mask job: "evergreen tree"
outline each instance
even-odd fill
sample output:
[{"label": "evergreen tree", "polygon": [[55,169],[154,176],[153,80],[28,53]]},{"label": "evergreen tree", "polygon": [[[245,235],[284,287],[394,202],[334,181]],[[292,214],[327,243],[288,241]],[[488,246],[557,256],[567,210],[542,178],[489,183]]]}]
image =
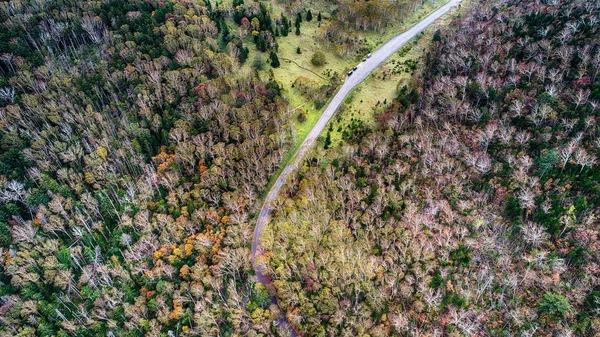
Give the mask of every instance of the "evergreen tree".
[{"label": "evergreen tree", "polygon": [[313,17],[311,10],[308,10],[306,16],[306,21],[308,22],[312,21]]},{"label": "evergreen tree", "polygon": [[331,143],[331,135],[330,130],[328,130],[324,144],[324,149],[328,149],[330,147]]},{"label": "evergreen tree", "polygon": [[441,40],[441,33],[439,29],[435,31],[432,41],[436,42],[440,42]]},{"label": "evergreen tree", "polygon": [[270,63],[273,68],[277,68],[281,65],[280,64],[277,54],[273,51],[271,51],[270,56],[271,63]]},{"label": "evergreen tree", "polygon": [[244,64],[245,62],[248,58],[249,53],[249,49],[246,47],[241,47],[239,50],[239,52],[238,59],[241,64]]},{"label": "evergreen tree", "polygon": [[263,70],[265,66],[265,63],[263,59],[260,55],[257,55],[253,61],[252,66],[255,70]]},{"label": "evergreen tree", "polygon": [[281,35],[286,36],[288,36],[289,30],[289,21],[282,13],[281,17],[282,27],[281,31]]},{"label": "evergreen tree", "polygon": [[301,53],[301,48],[299,47],[297,47],[296,52],[297,54],[301,54],[302,52]]},{"label": "evergreen tree", "polygon": [[258,16],[260,23],[261,30],[274,32],[273,27],[272,20],[269,13],[267,8],[261,3],[260,6],[260,12]]},{"label": "evergreen tree", "polygon": [[319,12],[317,17],[317,21],[320,22],[322,21],[322,17],[321,12]]},{"label": "evergreen tree", "polygon": [[230,31],[227,25],[224,20],[220,20],[220,27],[221,35],[220,39],[219,44],[222,49],[224,49],[227,44],[232,40],[232,35],[231,37]]},{"label": "evergreen tree", "polygon": [[233,14],[233,19],[236,24],[241,25],[241,21],[244,16],[244,11],[242,10],[235,10]]},{"label": "evergreen tree", "polygon": [[267,42],[263,35],[261,34],[257,36],[256,43],[257,49],[258,49],[262,52],[266,52],[267,48]]},{"label": "evergreen tree", "polygon": [[300,35],[300,31],[301,17],[299,12],[296,18],[295,25],[296,29],[295,33],[296,35]]}]

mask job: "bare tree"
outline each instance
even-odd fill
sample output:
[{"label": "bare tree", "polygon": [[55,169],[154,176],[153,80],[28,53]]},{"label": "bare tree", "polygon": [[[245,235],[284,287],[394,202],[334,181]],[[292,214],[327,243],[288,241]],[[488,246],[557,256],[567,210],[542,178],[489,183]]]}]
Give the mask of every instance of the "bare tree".
[{"label": "bare tree", "polygon": [[15,91],[14,87],[3,87],[5,88],[0,88],[0,99],[7,101],[11,103],[14,103],[15,95]]}]

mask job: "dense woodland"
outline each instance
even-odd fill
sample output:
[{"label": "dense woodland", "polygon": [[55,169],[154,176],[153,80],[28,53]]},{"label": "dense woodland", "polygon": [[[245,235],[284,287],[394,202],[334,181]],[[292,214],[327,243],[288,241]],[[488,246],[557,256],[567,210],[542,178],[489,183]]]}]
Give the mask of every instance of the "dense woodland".
[{"label": "dense woodland", "polygon": [[[266,288],[254,281],[249,248],[255,217],[266,185],[294,141],[294,119],[268,66],[278,68],[277,39],[300,34],[302,22],[325,19],[298,2],[273,16],[273,3],[236,0],[226,6],[218,1],[103,0],[93,1],[12,0],[0,2],[0,215],[0,336],[285,336],[272,324],[280,309],[270,302]],[[322,90],[321,101],[326,101],[336,88],[332,85]],[[365,4],[361,3],[340,5],[340,14]],[[250,65],[248,61],[251,49],[257,54]]]},{"label": "dense woodland", "polygon": [[[303,22],[313,20],[323,23],[319,35],[343,57],[360,48],[361,32],[386,30],[423,1],[334,1],[327,17],[306,7],[308,2],[235,0],[226,6],[216,1],[103,0],[97,1],[12,0],[0,4],[0,336],[286,336],[272,324],[280,309],[269,300],[267,289],[254,281],[250,258],[250,242],[263,191],[294,141],[294,117],[268,67],[278,67],[277,40],[301,33]],[[268,249],[259,259],[274,280],[273,289],[289,321],[307,336],[596,336],[600,328],[600,285],[598,209],[600,194],[598,107],[600,100],[599,7],[594,1],[482,1],[472,4],[449,27],[438,30],[412,81],[401,82],[397,100],[378,110],[376,128],[356,121],[341,130],[342,142],[333,145],[328,136],[285,189],[263,241]],[[320,93],[324,103],[333,92],[333,85]],[[274,16],[274,3],[284,8]],[[258,56],[249,63],[250,49]]]},{"label": "dense woodland", "polygon": [[286,102],[281,99],[279,86],[270,77],[241,66],[247,44],[268,42],[270,20],[258,3],[236,31],[233,27],[233,11],[204,1],[5,1],[0,3],[0,55],[0,336],[233,336],[275,335],[266,289],[252,282],[249,250],[255,210],[260,206],[260,195],[286,152],[292,137]]},{"label": "dense woodland", "polygon": [[341,131],[343,142],[329,145],[326,138],[283,190],[272,217],[270,230],[262,236],[267,251],[260,258],[274,280],[279,302],[291,323],[308,336],[597,336],[600,329],[600,229],[598,223],[600,199],[600,169],[597,156],[600,146],[600,54],[599,25],[600,3],[586,0],[522,1],[483,1],[474,1],[448,27],[437,30],[413,80],[400,83],[398,98],[385,109],[379,109],[376,128],[356,121]]}]

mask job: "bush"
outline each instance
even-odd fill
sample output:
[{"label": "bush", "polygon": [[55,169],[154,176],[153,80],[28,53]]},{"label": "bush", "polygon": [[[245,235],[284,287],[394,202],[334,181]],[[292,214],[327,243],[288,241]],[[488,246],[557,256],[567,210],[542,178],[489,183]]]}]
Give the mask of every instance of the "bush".
[{"label": "bush", "polygon": [[591,313],[593,317],[599,316],[600,314],[600,287],[596,287],[587,297],[584,303],[586,311]]},{"label": "bush", "polygon": [[429,287],[432,288],[436,289],[440,287],[442,285],[444,281],[439,270],[436,270],[429,284]]},{"label": "bush", "polygon": [[324,53],[320,51],[315,51],[317,52],[313,53],[311,60],[311,63],[315,66],[320,67],[324,65],[326,61],[325,55]]},{"label": "bush", "polygon": [[562,316],[571,310],[571,306],[563,295],[557,294],[551,292],[547,292],[538,303],[537,308],[540,313],[555,317]]},{"label": "bush", "polygon": [[255,70],[264,70],[265,66],[265,62],[263,58],[257,55],[253,61],[252,66]]},{"label": "bush", "polygon": [[251,300],[247,305],[247,309],[251,312],[255,310],[260,307],[260,308],[264,309],[268,308],[271,303],[270,298],[268,292],[264,286],[260,283],[256,283],[253,290]]},{"label": "bush", "polygon": [[450,259],[456,263],[456,264],[461,265],[467,267],[471,259],[472,252],[471,248],[466,247],[462,245],[459,248],[450,252]]},{"label": "bush", "polygon": [[306,117],[305,113],[302,112],[297,115],[297,121],[300,123],[304,123],[302,122],[306,121]]}]

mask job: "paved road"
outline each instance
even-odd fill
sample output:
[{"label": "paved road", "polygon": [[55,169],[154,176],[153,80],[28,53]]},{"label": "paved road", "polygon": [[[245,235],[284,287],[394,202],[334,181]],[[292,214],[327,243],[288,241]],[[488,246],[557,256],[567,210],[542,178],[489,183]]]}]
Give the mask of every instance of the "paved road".
[{"label": "paved road", "polygon": [[[459,4],[461,0],[451,0],[446,4],[406,31],[398,35],[374,52],[370,58],[360,64],[351,76],[347,77],[345,82],[331,101],[313,128],[307,136],[269,191],[259,214],[255,228],[252,245],[252,262],[258,281],[266,286],[270,285],[271,281],[269,277],[263,273],[263,266],[255,264],[256,254],[261,252],[259,236],[269,221],[269,217],[272,210],[271,204],[277,197],[288,176],[297,169],[305,155],[313,145],[317,137],[325,127],[345,98],[353,88],[362,82],[371,72],[403,46],[453,7]],[[279,317],[274,323],[287,328],[292,336],[298,336],[285,317]],[[272,295],[271,300],[276,305],[276,298]]]}]

